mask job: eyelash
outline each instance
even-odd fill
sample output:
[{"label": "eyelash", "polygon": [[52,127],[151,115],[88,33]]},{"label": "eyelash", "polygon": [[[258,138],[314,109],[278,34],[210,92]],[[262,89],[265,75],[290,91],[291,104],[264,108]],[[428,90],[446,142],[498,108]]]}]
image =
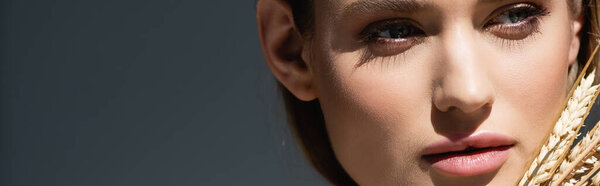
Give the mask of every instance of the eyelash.
[{"label": "eyelash", "polygon": [[[511,40],[520,40],[539,31],[539,24],[540,18],[548,14],[547,9],[532,3],[520,3],[504,6],[507,8],[500,8],[500,12],[490,19],[487,20],[483,27],[484,30],[492,33],[501,38]],[[376,45],[384,50],[397,53],[398,49],[405,48],[405,50],[422,41],[426,33],[420,29],[412,20],[401,18],[403,19],[390,19],[376,22],[369,25],[360,33],[361,41],[370,44]],[[509,23],[504,23],[499,20],[502,16],[509,16],[510,13],[525,17],[517,22]],[[396,38],[390,37],[381,37],[384,36],[390,36],[394,33],[397,36],[408,33],[407,37],[400,37]],[[392,55],[390,54],[381,54],[384,55]]]},{"label": "eyelash", "polygon": [[[501,38],[512,40],[518,40],[524,38],[533,33],[539,32],[539,26],[540,18],[549,14],[548,10],[542,7],[532,4],[517,4],[505,10],[484,25],[485,30],[491,31],[495,31],[497,35],[505,35]],[[507,15],[510,13],[525,13],[526,17],[520,21],[516,23],[502,24],[494,21],[501,16]],[[524,35],[513,35],[515,34],[526,34]]]}]

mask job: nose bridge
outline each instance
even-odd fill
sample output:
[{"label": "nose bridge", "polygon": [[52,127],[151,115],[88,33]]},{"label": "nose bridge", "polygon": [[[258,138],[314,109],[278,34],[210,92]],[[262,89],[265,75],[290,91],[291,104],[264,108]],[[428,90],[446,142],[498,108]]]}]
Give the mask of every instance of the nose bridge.
[{"label": "nose bridge", "polygon": [[447,111],[454,107],[466,113],[473,112],[486,105],[493,103],[494,98],[493,96],[494,92],[486,72],[486,63],[485,54],[479,50],[477,39],[477,34],[470,24],[463,22],[465,24],[453,24],[441,35],[442,49],[442,54],[441,65],[445,68],[439,68],[442,72],[439,80],[439,84],[436,88],[434,101],[437,108],[442,111]]},{"label": "nose bridge", "polygon": [[463,23],[459,24],[449,25],[447,29],[442,36],[442,41],[443,45],[444,53],[448,60],[447,59],[446,63],[455,63],[461,61],[468,60],[475,57],[473,50],[474,41],[473,35],[469,29],[468,26]]}]

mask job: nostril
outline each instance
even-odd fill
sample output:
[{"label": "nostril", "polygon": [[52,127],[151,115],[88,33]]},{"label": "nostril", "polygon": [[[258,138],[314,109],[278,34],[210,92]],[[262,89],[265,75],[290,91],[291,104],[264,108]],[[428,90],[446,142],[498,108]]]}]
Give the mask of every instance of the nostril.
[{"label": "nostril", "polygon": [[462,112],[468,114],[472,114],[479,111],[484,111],[491,107],[491,104],[485,103],[483,104],[475,104],[467,106],[465,106],[460,109],[461,111]]},{"label": "nostril", "polygon": [[490,103],[480,102],[473,102],[469,103],[463,102],[459,102],[456,104],[452,104],[452,105],[440,108],[438,107],[439,110],[443,112],[457,112],[459,111],[466,114],[473,113],[479,110],[484,109],[491,106],[491,104]]},{"label": "nostril", "polygon": [[493,103],[493,99],[489,97],[475,96],[470,96],[457,103],[458,107],[456,107],[462,111],[462,112],[467,113],[472,113],[478,110],[483,109],[486,107],[491,107],[492,103]]},{"label": "nostril", "polygon": [[463,109],[458,106],[450,106],[444,111],[436,108],[432,108],[431,115],[431,121],[435,131],[439,134],[447,137],[450,139],[460,139],[471,134],[488,118],[492,111],[492,104],[485,104],[477,109],[467,113]]},{"label": "nostril", "polygon": [[437,109],[442,112],[448,112],[459,111],[463,113],[472,113],[477,111],[486,107],[491,107],[494,102],[494,97],[492,92],[484,91],[451,91],[447,90],[445,91],[439,91],[434,95],[435,97],[433,101]]}]

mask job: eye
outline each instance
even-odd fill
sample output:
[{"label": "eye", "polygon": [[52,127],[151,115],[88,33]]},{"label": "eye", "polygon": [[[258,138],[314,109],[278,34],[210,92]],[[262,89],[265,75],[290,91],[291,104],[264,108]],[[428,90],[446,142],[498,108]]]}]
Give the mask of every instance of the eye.
[{"label": "eye", "polygon": [[376,37],[382,38],[399,39],[405,38],[417,35],[423,33],[413,26],[400,24],[401,25],[394,25],[386,26],[388,27],[371,33],[371,37],[375,36]]},{"label": "eye", "polygon": [[489,31],[498,36],[502,38],[508,39],[515,40],[523,39],[539,30],[539,21],[541,17],[546,15],[549,13],[544,9],[534,4],[522,3],[520,4],[510,5],[500,9],[500,13],[485,24],[484,28]]},{"label": "eye", "polygon": [[496,19],[498,23],[511,24],[518,23],[522,21],[531,16],[531,12],[527,10],[522,9],[518,9],[516,10],[512,10],[502,14]]},{"label": "eye", "polygon": [[426,33],[417,26],[418,24],[410,20],[403,18],[395,18],[397,19],[392,19],[375,22],[364,28],[360,35],[361,41],[368,46],[368,50],[369,58],[380,56],[390,56],[402,53],[407,50],[423,41],[425,34]]},{"label": "eye", "polygon": [[374,23],[366,27],[366,28],[361,34],[364,39],[370,41],[377,40],[381,41],[398,40],[407,39],[407,38],[419,36],[425,34],[422,30],[415,26],[411,23],[399,20],[386,20]]}]

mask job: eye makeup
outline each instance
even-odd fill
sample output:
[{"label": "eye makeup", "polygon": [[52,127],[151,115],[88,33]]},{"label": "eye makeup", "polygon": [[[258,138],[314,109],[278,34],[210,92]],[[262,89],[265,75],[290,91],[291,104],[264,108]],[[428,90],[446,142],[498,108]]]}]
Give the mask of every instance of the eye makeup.
[{"label": "eye makeup", "polygon": [[385,56],[393,55],[402,52],[419,43],[422,42],[426,34],[418,25],[417,23],[408,19],[387,19],[385,20],[375,22],[367,26],[360,34],[363,42],[369,45],[375,46],[377,49],[371,51],[374,55]]},{"label": "eye makeup", "polygon": [[[381,56],[387,56],[399,54],[408,50],[412,47],[421,43],[429,36],[423,27],[417,22],[412,19],[406,18],[392,18],[374,22],[366,26],[359,34],[360,42],[368,46],[369,54],[374,56],[368,57],[371,58]],[[492,12],[482,25],[481,30],[504,40],[521,40],[539,32],[541,17],[549,14],[548,10],[536,4],[528,2],[522,2],[506,5],[501,7]]]},{"label": "eye makeup", "polygon": [[493,14],[492,18],[488,20],[484,26],[485,30],[503,39],[516,40],[523,39],[535,33],[539,32],[540,22],[540,18],[549,14],[548,10],[534,4],[528,3],[521,3],[506,6],[499,9],[499,13]]}]

